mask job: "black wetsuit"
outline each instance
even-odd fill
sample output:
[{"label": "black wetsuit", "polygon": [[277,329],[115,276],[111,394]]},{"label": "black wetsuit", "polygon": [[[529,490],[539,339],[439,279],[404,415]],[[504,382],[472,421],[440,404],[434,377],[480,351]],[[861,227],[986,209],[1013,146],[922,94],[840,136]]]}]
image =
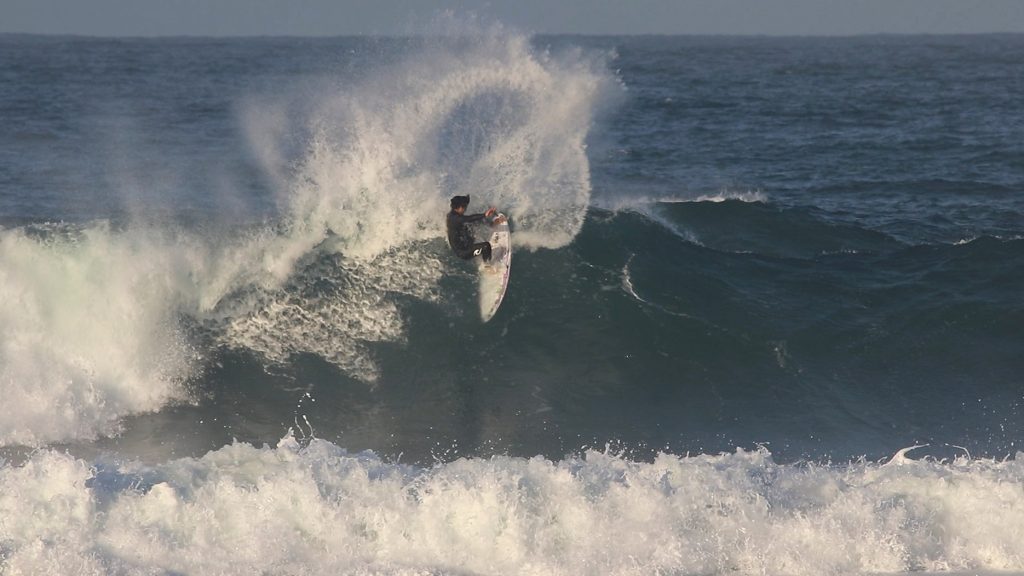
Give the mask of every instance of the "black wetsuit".
[{"label": "black wetsuit", "polygon": [[491,246],[489,242],[474,242],[474,238],[468,224],[482,221],[486,218],[485,214],[477,214],[471,215],[459,214],[453,210],[448,213],[446,218],[448,241],[455,254],[464,259],[469,259],[477,255],[481,255],[484,261],[489,261],[491,254]]}]

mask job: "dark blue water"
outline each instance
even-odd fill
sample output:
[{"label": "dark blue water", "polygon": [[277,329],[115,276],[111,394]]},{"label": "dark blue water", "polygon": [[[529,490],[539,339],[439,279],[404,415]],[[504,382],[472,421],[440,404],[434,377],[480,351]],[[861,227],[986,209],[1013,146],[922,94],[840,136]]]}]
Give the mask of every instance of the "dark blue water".
[{"label": "dark blue water", "polygon": [[[145,461],[156,477],[179,478],[186,461],[221,471],[219,456],[277,442],[290,429],[305,443],[357,452],[454,474],[462,461],[481,491],[497,455],[514,471],[537,455],[559,463],[577,480],[671,457],[741,453],[718,467],[761,479],[780,509],[806,511],[804,497],[825,487],[788,488],[802,461],[829,463],[811,482],[831,486],[839,476],[882,473],[844,463],[888,458],[902,448],[925,444],[914,456],[1015,462],[1024,425],[1024,110],[1024,36],[800,38],[524,37],[491,29],[455,39],[101,39],[2,36],[0,45],[0,389],[10,400],[0,419],[0,444],[18,462],[35,446],[69,450],[80,462]],[[476,269],[450,256],[441,227],[449,195],[472,192],[471,213],[495,204],[512,216],[516,246],[510,288],[497,316],[485,325],[476,314]],[[890,550],[898,561],[797,561],[802,572],[1024,568],[1000,535],[1019,525],[1012,520],[973,542],[999,551],[985,560],[933,542]],[[694,565],[658,561],[642,569],[670,573],[787,570],[787,557],[756,553],[757,563],[709,548]],[[583,554],[569,567],[542,550],[540,573],[629,573],[622,565]],[[490,566],[422,556],[403,566],[490,573],[524,570],[525,560]],[[1019,469],[967,469],[969,482],[1020,485]],[[116,464],[114,476],[92,475],[93,488],[119,493],[127,471]],[[608,447],[621,461],[582,464],[575,455]],[[910,520],[895,538],[921,543],[921,525]],[[10,545],[10,566],[41,566]],[[944,503],[980,498],[980,489],[942,496]],[[938,465],[906,478],[956,472]],[[742,502],[751,488],[727,478]],[[105,528],[87,525],[83,533],[102,540]],[[891,544],[880,524],[866,533]],[[99,569],[122,566],[102,553]],[[213,570],[196,563],[164,570]],[[655,554],[623,544],[622,554]],[[834,542],[863,536],[853,527]],[[404,573],[372,564],[371,573]],[[824,515],[841,525],[853,516]]]}]

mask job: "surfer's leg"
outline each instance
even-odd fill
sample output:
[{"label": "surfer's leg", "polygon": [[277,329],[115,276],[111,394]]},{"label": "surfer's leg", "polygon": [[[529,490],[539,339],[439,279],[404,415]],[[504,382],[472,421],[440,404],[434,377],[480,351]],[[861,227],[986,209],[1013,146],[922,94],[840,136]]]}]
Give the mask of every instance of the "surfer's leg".
[{"label": "surfer's leg", "polygon": [[492,250],[491,246],[489,242],[481,242],[473,245],[473,254],[481,256],[484,262],[488,262],[491,257]]}]

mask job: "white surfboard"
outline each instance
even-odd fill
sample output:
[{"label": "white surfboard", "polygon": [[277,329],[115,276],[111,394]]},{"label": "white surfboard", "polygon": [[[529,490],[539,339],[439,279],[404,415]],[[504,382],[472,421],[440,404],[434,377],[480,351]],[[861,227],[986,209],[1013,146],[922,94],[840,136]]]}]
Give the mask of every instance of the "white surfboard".
[{"label": "white surfboard", "polygon": [[[480,261],[479,274],[479,294],[481,317],[484,323],[489,321],[497,311],[504,297],[509,280],[512,252],[509,226],[507,220],[501,224],[493,225],[490,229],[491,233],[488,239],[492,247],[492,256],[489,262]],[[504,217],[500,213],[496,217]]]}]

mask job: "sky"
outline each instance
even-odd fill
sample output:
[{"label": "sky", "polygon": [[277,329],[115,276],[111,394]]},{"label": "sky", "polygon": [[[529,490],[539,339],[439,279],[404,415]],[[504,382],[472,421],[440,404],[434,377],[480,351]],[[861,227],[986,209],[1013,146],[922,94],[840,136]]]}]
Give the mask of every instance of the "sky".
[{"label": "sky", "polygon": [[495,21],[528,33],[613,34],[708,34],[787,35],[921,34],[1024,32],[1024,0],[203,0],[0,0],[0,33],[78,34],[100,36],[156,36],[179,35],[222,36],[257,35],[320,36],[364,34],[378,35],[415,34],[425,29],[422,23],[445,11]]}]

